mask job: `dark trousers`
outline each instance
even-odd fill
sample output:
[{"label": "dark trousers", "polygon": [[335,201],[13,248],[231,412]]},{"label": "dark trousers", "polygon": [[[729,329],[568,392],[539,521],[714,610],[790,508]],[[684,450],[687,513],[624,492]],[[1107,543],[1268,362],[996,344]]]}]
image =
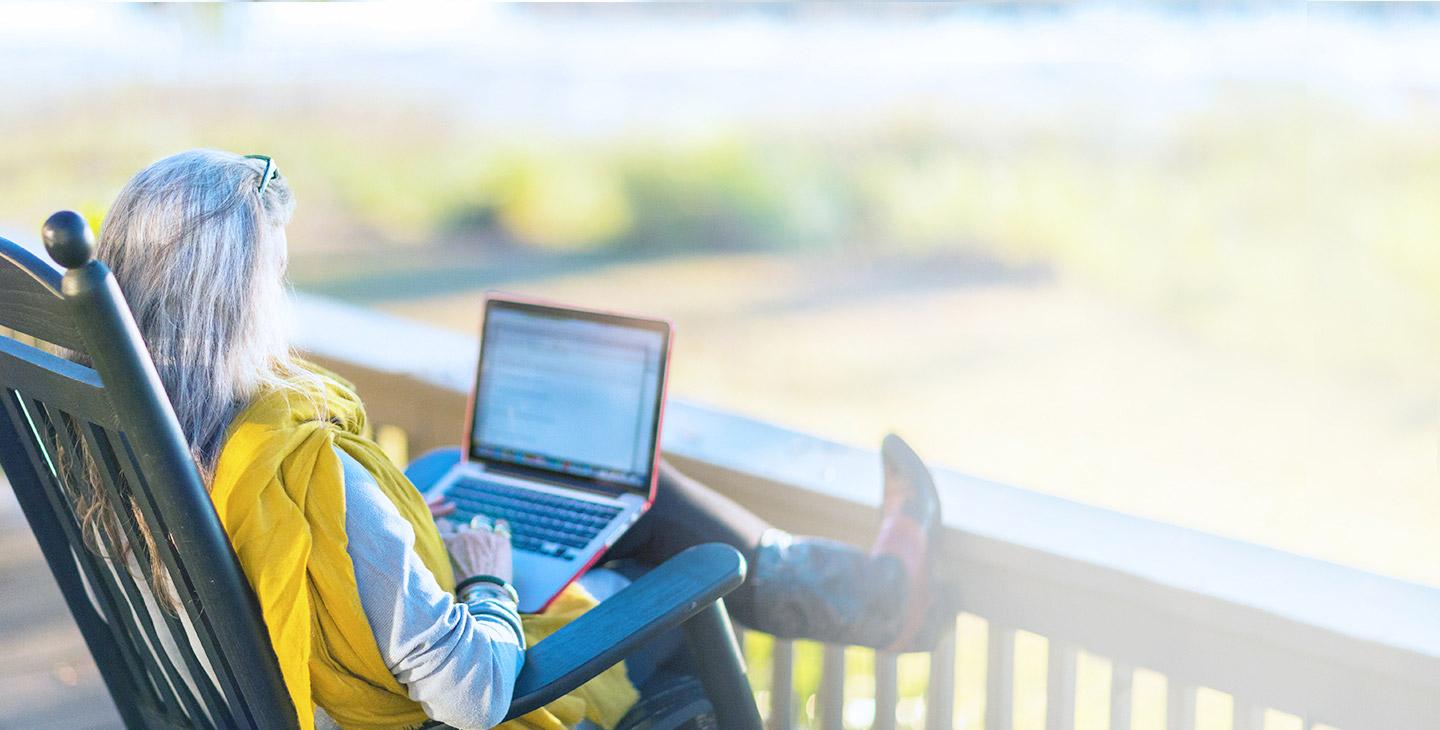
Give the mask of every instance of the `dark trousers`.
[{"label": "dark trousers", "polygon": [[742,506],[681,472],[663,459],[660,463],[655,500],[650,509],[616,543],[607,554],[607,559],[633,560],[650,565],[656,565],[692,546],[715,542],[728,544],[739,550],[752,562],[761,537],[772,526]]},{"label": "dark trousers", "polygon": [[[744,507],[681,472],[663,459],[659,469],[655,500],[650,509],[611,548],[605,559],[655,566],[692,546],[716,542],[731,545],[743,554],[753,574],[761,538],[771,528],[770,524]],[[753,593],[748,575],[746,583],[724,599],[734,618],[746,624],[753,615]]]}]

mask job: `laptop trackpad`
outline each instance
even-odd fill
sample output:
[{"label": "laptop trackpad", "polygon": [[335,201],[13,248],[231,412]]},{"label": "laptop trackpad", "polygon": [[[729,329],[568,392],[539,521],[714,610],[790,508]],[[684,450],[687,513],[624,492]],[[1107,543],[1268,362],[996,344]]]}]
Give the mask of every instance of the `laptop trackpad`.
[{"label": "laptop trackpad", "polygon": [[538,613],[546,603],[577,575],[585,564],[577,560],[565,560],[528,551],[514,550],[514,584],[520,600],[519,607],[521,613]]}]

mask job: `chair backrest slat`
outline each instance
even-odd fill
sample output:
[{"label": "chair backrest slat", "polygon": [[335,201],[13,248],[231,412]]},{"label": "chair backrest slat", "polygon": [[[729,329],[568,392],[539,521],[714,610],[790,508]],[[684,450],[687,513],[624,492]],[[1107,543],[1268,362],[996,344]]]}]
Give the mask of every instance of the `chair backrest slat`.
[{"label": "chair backrest slat", "polygon": [[[46,240],[54,258],[68,265],[63,278],[32,254],[0,238],[0,462],[126,725],[139,728],[293,728],[299,725],[256,602],[215,513],[170,404],[114,278],[93,256],[93,239],[75,214],[57,214],[47,223]],[[99,504],[109,516],[98,521],[85,511]]]},{"label": "chair backrest slat", "polygon": [[[150,690],[158,704],[170,711],[177,702],[193,719],[206,717],[176,669],[153,625],[153,614],[142,590],[135,583],[126,564],[101,559],[85,550],[78,550],[74,557],[109,624],[121,626],[143,639],[143,646],[121,645],[121,654],[131,665],[136,677],[144,678],[140,690]],[[74,494],[82,485],[65,484],[65,479],[81,477],[84,464],[78,456],[86,453],[95,454],[95,448],[81,449],[84,436],[69,413],[22,393],[12,392],[22,424],[20,430],[32,439],[33,462],[48,500],[72,548],[84,544],[85,530],[76,516],[69,494]],[[131,523],[126,533],[132,547],[142,544],[129,510],[120,503],[121,494],[107,469],[101,468],[99,472],[105,488],[97,490],[121,519],[122,526]],[[97,534],[90,539],[101,544],[106,556],[116,556],[123,550]],[[193,655],[186,641],[175,646],[180,653]],[[134,550],[134,556],[143,560],[144,550]],[[153,682],[164,682],[164,687],[158,691]]]},{"label": "chair backrest slat", "polygon": [[[194,665],[199,663],[187,659],[187,664],[192,666],[192,675],[216,678],[228,703],[233,703],[239,690],[238,675],[244,668],[234,666],[218,644],[213,631],[199,631],[197,627],[212,627],[201,606],[192,603],[186,606],[190,625],[183,627],[177,637],[184,637],[194,630],[199,647],[205,652],[213,671],[195,671]],[[129,444],[121,434],[107,433],[109,448],[118,466],[118,471],[131,494],[143,517],[153,530],[157,525],[163,530],[166,523],[155,503],[150,485],[138,463]],[[174,544],[167,542],[163,544],[156,542],[157,553],[180,594],[193,593],[194,580]],[[182,650],[193,655],[196,641],[185,642]],[[229,716],[229,708],[222,704],[218,709],[221,715]]]},{"label": "chair backrest slat", "polygon": [[[100,472],[105,483],[105,496],[116,513],[131,545],[142,545],[143,537],[132,506],[138,502],[123,474],[125,470],[113,444],[113,434],[99,425],[90,423],[79,429],[86,448],[100,463]],[[203,696],[206,708],[213,712],[219,711],[221,724],[233,724],[226,702],[217,690],[214,674],[203,665],[191,645],[196,640],[193,629],[183,623],[178,615],[163,610],[158,612],[166,624],[171,636],[178,640],[172,650],[180,655],[192,680],[191,686]],[[145,550],[135,550],[133,553],[142,575],[151,575],[152,563]],[[173,554],[173,548],[167,544],[164,548],[156,547]],[[195,678],[207,680],[198,682]]]},{"label": "chair backrest slat", "polygon": [[22,437],[33,456],[31,460],[43,486],[43,496],[58,519],[58,523],[71,549],[73,557],[94,597],[95,604],[109,626],[118,633],[123,632],[128,640],[119,643],[120,654],[134,677],[141,680],[140,689],[147,692],[162,710],[169,710],[164,693],[158,691],[152,683],[157,667],[153,658],[135,644],[136,633],[126,615],[126,607],[101,560],[90,551],[76,548],[85,544],[69,501],[60,489],[57,473],[60,467],[56,460],[60,457],[48,444],[56,443],[54,429],[40,402],[12,390],[8,399],[14,403],[10,417],[23,425],[22,432],[30,435]]},{"label": "chair backrest slat", "polygon": [[[44,459],[34,450],[35,438],[28,420],[21,410],[19,395],[11,389],[0,387],[0,460],[11,483],[18,503],[36,536],[38,544],[54,576],[112,696],[137,698],[134,702],[117,703],[117,708],[129,727],[146,727],[157,701],[153,689],[143,689],[136,684],[141,676],[132,669],[137,664],[125,655],[126,649],[112,637],[110,627],[86,595],[87,587],[77,565],[80,560],[64,537],[63,529],[45,494],[45,489],[40,476],[48,467]],[[5,363],[0,360],[0,371],[5,370]]]},{"label": "chair backrest slat", "polygon": [[49,402],[90,421],[109,424],[113,423],[114,412],[99,376],[93,369],[75,363],[26,343],[10,338],[0,331],[0,372],[4,373],[3,385],[26,393],[43,394]]},{"label": "chair backrest slat", "polygon": [[60,292],[60,275],[34,255],[12,244],[12,248],[0,249],[0,327],[11,329],[59,346],[84,351],[83,339],[67,319],[53,318],[53,311],[63,298]]},{"label": "chair backrest slat", "polygon": [[[208,716],[196,699],[197,686],[211,689],[208,695],[219,698],[209,681],[196,682],[195,678],[201,676],[199,663],[186,640],[187,636],[176,615],[157,607],[154,600],[138,587],[128,564],[132,558],[139,575],[150,576],[150,565],[145,549],[129,550],[124,560],[107,561],[133,614],[175,695],[195,723],[208,722]],[[95,486],[117,517],[128,545],[140,546],[145,543],[131,506],[131,495],[124,479],[109,469],[117,464],[109,452],[93,434],[86,436],[90,429],[78,426],[70,415],[62,411],[50,414],[50,422],[62,432],[64,441],[73,454],[87,454],[98,461],[101,484]],[[172,641],[168,646],[154,625],[157,616],[164,624]],[[123,546],[105,543],[105,553],[114,557],[123,551]],[[171,655],[178,655],[185,666],[189,681],[177,668]],[[72,459],[72,474],[79,474],[84,462]]]},{"label": "chair backrest slat", "polygon": [[[160,695],[166,708],[193,727],[209,727],[207,716],[174,663],[169,650],[155,626],[153,604],[136,584],[123,546],[112,543],[101,531],[88,536],[100,546],[103,558],[86,552],[79,555],[89,566],[84,572],[91,580],[91,589],[105,597],[106,615],[112,624],[123,627],[153,682],[162,683]],[[57,468],[53,483],[67,487],[72,495],[81,486],[72,482],[84,477],[79,435],[69,414],[49,408],[44,402],[32,399],[28,403],[32,421],[39,421],[49,444],[60,444],[59,448],[50,448],[50,462]],[[70,533],[72,539],[85,539],[85,528],[76,517],[64,491],[55,487],[49,491],[57,512],[70,518],[61,522],[74,528]],[[141,545],[138,535],[133,535],[130,545]],[[118,513],[123,523],[127,510],[122,508]],[[113,498],[106,489],[100,489],[107,499]],[[136,549],[131,553],[138,557],[143,551]],[[184,639],[182,632],[171,641]],[[189,651],[183,643],[175,648]]]}]

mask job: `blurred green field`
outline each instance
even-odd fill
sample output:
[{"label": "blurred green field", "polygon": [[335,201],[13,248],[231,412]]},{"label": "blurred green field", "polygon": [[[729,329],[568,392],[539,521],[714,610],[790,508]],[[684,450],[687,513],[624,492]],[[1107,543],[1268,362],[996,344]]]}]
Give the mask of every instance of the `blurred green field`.
[{"label": "blurred green field", "polygon": [[[820,251],[906,254],[975,250],[1007,264],[1034,264],[1225,344],[1368,376],[1426,378],[1440,354],[1432,333],[1440,317],[1440,206],[1440,139],[1432,133],[1440,112],[1421,103],[1400,117],[1381,117],[1295,89],[1236,88],[1205,107],[1159,123],[1125,122],[1122,109],[1093,108],[1036,119],[955,108],[944,114],[896,111],[836,128],[796,122],[697,135],[634,132],[595,139],[470,125],[434,102],[394,95],[386,103],[299,87],[266,90],[133,88],[1,114],[0,174],[6,180],[0,220],[27,226],[57,207],[78,207],[97,220],[129,174],[155,158],[193,146],[272,153],[301,200],[291,237],[301,287],[343,287],[343,280],[436,247],[461,248],[466,258],[512,254],[598,259],[725,251]],[[354,293],[361,300],[406,295],[402,292]]]}]

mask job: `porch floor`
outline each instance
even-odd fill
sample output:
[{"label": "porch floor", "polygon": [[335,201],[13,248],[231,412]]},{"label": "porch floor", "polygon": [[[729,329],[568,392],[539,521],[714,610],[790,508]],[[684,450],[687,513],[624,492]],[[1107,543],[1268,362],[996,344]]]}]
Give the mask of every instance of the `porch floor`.
[{"label": "porch floor", "polygon": [[5,587],[0,592],[0,728],[61,729],[121,728],[117,712],[17,504],[7,482],[0,478],[0,586]]}]

